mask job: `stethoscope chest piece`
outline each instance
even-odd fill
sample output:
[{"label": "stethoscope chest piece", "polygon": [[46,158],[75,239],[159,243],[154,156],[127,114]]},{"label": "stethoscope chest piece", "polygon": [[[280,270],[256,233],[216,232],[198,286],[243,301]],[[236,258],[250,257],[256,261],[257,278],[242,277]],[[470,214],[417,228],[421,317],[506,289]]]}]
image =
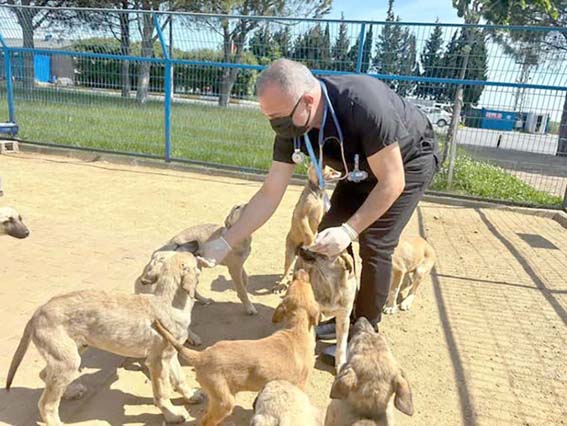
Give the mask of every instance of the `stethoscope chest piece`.
[{"label": "stethoscope chest piece", "polygon": [[305,155],[300,151],[299,150],[295,150],[292,155],[292,161],[296,164],[301,164],[303,163],[305,159]]}]

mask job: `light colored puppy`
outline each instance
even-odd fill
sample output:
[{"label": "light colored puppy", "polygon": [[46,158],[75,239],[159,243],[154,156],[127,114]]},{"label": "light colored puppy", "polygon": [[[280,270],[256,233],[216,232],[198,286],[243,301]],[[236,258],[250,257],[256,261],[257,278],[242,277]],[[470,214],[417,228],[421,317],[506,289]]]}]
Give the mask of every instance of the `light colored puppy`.
[{"label": "light colored puppy", "polygon": [[[388,299],[383,309],[384,314],[394,314],[398,309],[397,303],[399,294],[403,295],[400,305],[400,309],[405,310],[409,310],[414,300],[418,288],[425,277],[429,274],[435,263],[436,259],[436,255],[434,249],[426,240],[419,236],[402,236],[396,248],[392,257],[392,273]],[[404,287],[404,283],[407,277],[408,284]]]},{"label": "light colored puppy", "polygon": [[[291,227],[286,237],[286,241],[284,271],[283,277],[279,284],[273,288],[273,292],[280,292],[286,289],[291,275],[293,263],[296,258],[298,247],[313,245],[318,227],[325,212],[324,207],[323,190],[320,189],[316,172],[314,166],[310,164],[307,171],[307,181],[297,203],[294,208],[292,216]],[[340,173],[328,166],[325,166],[322,171],[323,177],[326,181],[330,181],[335,180],[340,177]]]},{"label": "light colored puppy", "polygon": [[346,251],[333,259],[302,247],[298,251],[297,267],[306,270],[309,274],[314,293],[322,314],[327,318],[336,317],[337,350],[335,360],[335,366],[337,373],[346,361],[347,348],[350,323],[350,317],[354,304],[357,288],[357,282],[354,270],[354,263],[352,258]]},{"label": "light colored puppy", "polygon": [[30,232],[26,225],[23,222],[21,215],[14,209],[10,207],[0,207],[0,235],[8,235],[15,238],[23,239],[29,236]]},{"label": "light colored puppy", "polygon": [[[175,236],[165,245],[156,251],[185,250],[185,246],[189,243],[193,242],[197,242],[200,248],[205,243],[221,236],[232,226],[238,221],[247,204],[233,206],[225,220],[224,225],[214,224],[206,224],[196,225],[186,229]],[[247,313],[251,315],[257,314],[257,311],[253,304],[247,291],[248,281],[248,276],[244,267],[244,264],[251,252],[251,247],[252,239],[250,236],[234,247],[220,264],[226,266],[232,279],[238,296],[245,308]],[[196,300],[203,304],[213,303],[212,299],[205,298],[196,291]],[[137,278],[135,286],[135,292],[138,293],[144,291],[139,278]]]},{"label": "light colored puppy", "polygon": [[400,411],[409,416],[413,415],[413,407],[412,396],[409,383],[397,361],[394,357],[384,336],[378,333],[364,317],[358,319],[353,328],[353,336],[349,344],[348,360],[334,380],[330,394],[332,400],[327,409],[325,426],[340,426],[356,424],[356,421],[369,420],[380,426],[390,426],[394,425],[393,410],[393,405]]},{"label": "light colored puppy", "polygon": [[256,340],[244,340],[220,341],[200,353],[185,347],[157,321],[154,325],[157,331],[177,349],[182,357],[195,369],[197,379],[208,398],[207,411],[201,421],[201,426],[216,426],[232,412],[235,402],[235,394],[242,391],[253,391],[258,392],[269,382],[275,380],[285,380],[304,390],[313,369],[315,344],[314,327],[320,315],[306,271],[299,270],[286,295],[273,314],[272,322],[278,323],[285,319],[286,327],[267,337]]},{"label": "light colored puppy", "polygon": [[[197,261],[191,253],[168,252],[162,254],[163,260],[159,274],[154,295],[132,295],[85,290],[65,294],[53,298],[37,310],[27,324],[10,366],[5,389],[9,389],[31,340],[47,363],[40,375],[46,386],[39,401],[39,410],[42,418],[48,426],[58,426],[62,424],[58,412],[60,400],[69,384],[78,376],[81,361],[80,350],[88,345],[123,356],[145,359],[150,372],[155,404],[160,408],[167,422],[182,422],[189,418],[185,410],[174,407],[166,394],[170,378],[175,389],[189,402],[200,402],[199,394],[187,385],[174,349],[151,327],[153,321],[160,320],[171,330],[176,339],[186,340],[194,292],[198,282],[199,272]],[[84,393],[85,389],[81,386],[76,392]]]},{"label": "light colored puppy", "polygon": [[307,395],[300,389],[287,381],[281,380],[276,380],[268,383],[262,390],[256,398],[253,405],[254,411],[254,415],[251,420],[250,426],[322,426],[324,421],[324,413],[318,408],[312,405]]}]

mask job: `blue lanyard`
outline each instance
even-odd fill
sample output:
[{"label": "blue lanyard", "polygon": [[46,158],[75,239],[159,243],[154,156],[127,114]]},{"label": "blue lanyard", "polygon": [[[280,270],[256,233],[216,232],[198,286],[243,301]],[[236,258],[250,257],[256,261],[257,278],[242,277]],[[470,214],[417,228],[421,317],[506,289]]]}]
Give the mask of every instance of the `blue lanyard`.
[{"label": "blue lanyard", "polygon": [[[320,155],[322,152],[325,141],[324,136],[324,129],[326,122],[328,111],[330,110],[332,119],[337,131],[339,142],[342,146],[343,142],[343,135],[336,115],[328,94],[326,86],[324,82],[320,81],[325,100],[321,127],[319,130],[318,140]],[[309,156],[318,176],[319,186],[321,190],[325,190],[325,182],[322,173],[323,164],[322,163],[322,154],[320,157],[320,161],[318,161],[313,150],[308,134],[306,132],[303,136],[304,140]],[[295,139],[294,144],[295,146]]]}]

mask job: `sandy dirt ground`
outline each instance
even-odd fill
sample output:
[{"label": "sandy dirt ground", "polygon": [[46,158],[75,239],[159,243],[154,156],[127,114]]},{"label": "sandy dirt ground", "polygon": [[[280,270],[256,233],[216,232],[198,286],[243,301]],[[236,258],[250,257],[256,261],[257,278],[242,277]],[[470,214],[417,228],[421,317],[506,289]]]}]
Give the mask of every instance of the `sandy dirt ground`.
[{"label": "sandy dirt ground", "polygon": [[[553,220],[494,209],[476,209],[422,203],[405,232],[423,232],[437,251],[439,260],[433,276],[425,282],[411,311],[387,317],[381,327],[411,382],[416,413],[412,418],[396,413],[398,425],[567,425],[567,311],[567,231]],[[18,208],[33,233],[26,241],[0,237],[0,383],[5,383],[8,366],[26,323],[36,308],[54,295],[77,289],[101,289],[132,293],[134,282],[153,250],[183,228],[202,222],[221,222],[233,204],[244,202],[259,188],[260,183],[224,177],[35,154],[21,153],[0,156],[0,174],[4,181],[5,196],[0,199],[0,206],[9,205]],[[233,289],[228,273],[223,267],[204,272],[200,286],[201,292],[217,301],[210,306],[195,306],[192,323],[206,346],[222,339],[260,338],[275,330],[270,317],[280,298],[268,291],[282,273],[284,241],[293,207],[302,188],[290,187],[276,215],[254,235],[252,255],[247,263],[250,287],[259,316],[247,316]],[[150,382],[135,364],[117,356],[89,349],[84,355],[81,381],[90,388],[83,400],[61,402],[61,417],[67,425],[162,425],[162,416],[152,402]],[[44,363],[32,344],[19,370],[10,393],[0,389],[0,424],[33,425],[38,421],[37,403],[43,384],[37,376]],[[318,360],[307,392],[314,403],[325,408],[333,376],[332,370]],[[252,414],[253,393],[238,394],[237,407],[223,425],[247,425]],[[195,419],[203,413],[204,405],[186,406]],[[187,377],[195,385],[193,372],[186,366]]]}]

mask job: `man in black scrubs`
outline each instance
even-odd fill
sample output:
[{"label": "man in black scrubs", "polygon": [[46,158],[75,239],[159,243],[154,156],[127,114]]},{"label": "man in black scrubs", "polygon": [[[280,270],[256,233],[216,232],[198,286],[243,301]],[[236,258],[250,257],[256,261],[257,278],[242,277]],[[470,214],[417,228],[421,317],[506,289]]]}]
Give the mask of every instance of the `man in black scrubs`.
[{"label": "man in black scrubs", "polygon": [[[262,112],[269,120],[276,134],[274,145],[272,165],[261,189],[253,196],[239,221],[224,236],[205,245],[202,255],[212,266],[219,263],[233,246],[251,234],[270,218],[280,203],[294,170],[293,153],[298,150],[307,153],[303,134],[307,134],[313,146],[315,157],[319,158],[319,133],[322,132],[324,163],[350,176],[338,183],[331,198],[331,207],[324,217],[315,242],[311,249],[330,256],[336,255],[350,247],[352,241],[358,237],[362,262],[360,286],[355,305],[354,319],[363,316],[377,327],[388,294],[391,272],[391,257],[401,234],[437,170],[438,148],[431,123],[420,110],[400,97],[381,81],[367,75],[339,75],[317,79],[303,64],[280,58],[259,75],[257,81],[257,92]],[[319,334],[330,334],[330,323],[325,331],[319,327]],[[344,158],[341,148],[341,135]]]}]

